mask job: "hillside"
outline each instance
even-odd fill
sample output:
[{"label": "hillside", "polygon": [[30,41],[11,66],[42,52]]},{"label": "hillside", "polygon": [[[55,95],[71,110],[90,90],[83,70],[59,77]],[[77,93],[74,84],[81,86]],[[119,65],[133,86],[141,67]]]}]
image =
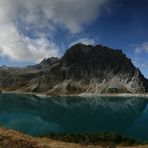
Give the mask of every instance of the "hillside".
[{"label": "hillside", "polygon": [[19,68],[2,66],[0,69],[0,90],[5,91],[30,92],[34,92],[46,94],[51,95],[66,95],[89,94],[99,94],[122,93],[133,93],[131,94],[139,93],[143,93],[148,92],[148,80],[144,78],[140,70],[133,65],[130,59],[126,57],[122,50],[116,49],[116,50],[106,47],[99,45],[93,46],[89,45],[85,45],[80,43],[75,45],[68,49],[64,55],[61,59],[52,57],[53,58],[45,59],[40,63],[36,65]]}]

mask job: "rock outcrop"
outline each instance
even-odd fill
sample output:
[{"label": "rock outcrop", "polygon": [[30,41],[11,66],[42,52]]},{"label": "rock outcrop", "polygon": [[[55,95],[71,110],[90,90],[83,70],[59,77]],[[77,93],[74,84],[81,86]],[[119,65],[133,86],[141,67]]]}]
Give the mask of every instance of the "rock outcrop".
[{"label": "rock outcrop", "polygon": [[42,62],[36,65],[30,66],[23,68],[0,68],[0,88],[6,91],[36,92],[45,93],[51,95],[59,95],[84,94],[89,94],[112,93],[143,93],[148,92],[148,80],[144,78],[139,69],[134,66],[131,61],[122,51],[118,49],[114,50],[110,48],[99,45],[95,46],[81,44],[77,44],[68,49],[64,55],[61,59],[55,58],[51,58],[43,60]]}]

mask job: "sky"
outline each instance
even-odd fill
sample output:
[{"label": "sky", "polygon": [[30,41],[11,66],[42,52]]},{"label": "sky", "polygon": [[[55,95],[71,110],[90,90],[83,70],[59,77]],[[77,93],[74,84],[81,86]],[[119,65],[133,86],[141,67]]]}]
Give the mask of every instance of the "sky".
[{"label": "sky", "polygon": [[93,44],[91,45],[101,44],[116,49],[122,49],[125,54],[131,59],[135,66],[139,68],[144,75],[144,76],[148,78],[148,0],[78,0],[0,0],[0,66],[4,65],[9,66],[24,66],[40,62],[42,59],[50,57],[61,57],[68,48],[73,45],[80,42],[86,44]]}]

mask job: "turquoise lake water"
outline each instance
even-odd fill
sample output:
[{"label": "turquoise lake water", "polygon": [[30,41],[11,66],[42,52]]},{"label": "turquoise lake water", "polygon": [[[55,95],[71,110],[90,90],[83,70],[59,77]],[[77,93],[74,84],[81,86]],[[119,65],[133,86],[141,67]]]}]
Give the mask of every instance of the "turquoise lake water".
[{"label": "turquoise lake water", "polygon": [[30,135],[37,136],[45,133],[52,132],[80,133],[101,132],[107,131],[108,132],[116,132],[142,140],[148,140],[148,99],[141,97],[38,97],[34,95],[6,94],[0,94],[0,125],[8,128],[17,130]]}]

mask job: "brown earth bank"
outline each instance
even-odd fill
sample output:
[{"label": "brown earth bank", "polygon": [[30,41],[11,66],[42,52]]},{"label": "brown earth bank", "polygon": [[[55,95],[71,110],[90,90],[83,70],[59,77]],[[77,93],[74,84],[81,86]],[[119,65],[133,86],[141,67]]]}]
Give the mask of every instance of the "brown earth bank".
[{"label": "brown earth bank", "polygon": [[0,148],[125,148],[123,147],[130,148],[148,148],[148,145],[142,145],[124,146],[120,145],[116,146],[117,145],[110,143],[112,144],[107,144],[103,146],[99,145],[87,145],[71,143],[62,142],[54,140],[52,140],[48,138],[37,138],[27,135],[21,133],[16,131],[3,128],[0,128]]}]

